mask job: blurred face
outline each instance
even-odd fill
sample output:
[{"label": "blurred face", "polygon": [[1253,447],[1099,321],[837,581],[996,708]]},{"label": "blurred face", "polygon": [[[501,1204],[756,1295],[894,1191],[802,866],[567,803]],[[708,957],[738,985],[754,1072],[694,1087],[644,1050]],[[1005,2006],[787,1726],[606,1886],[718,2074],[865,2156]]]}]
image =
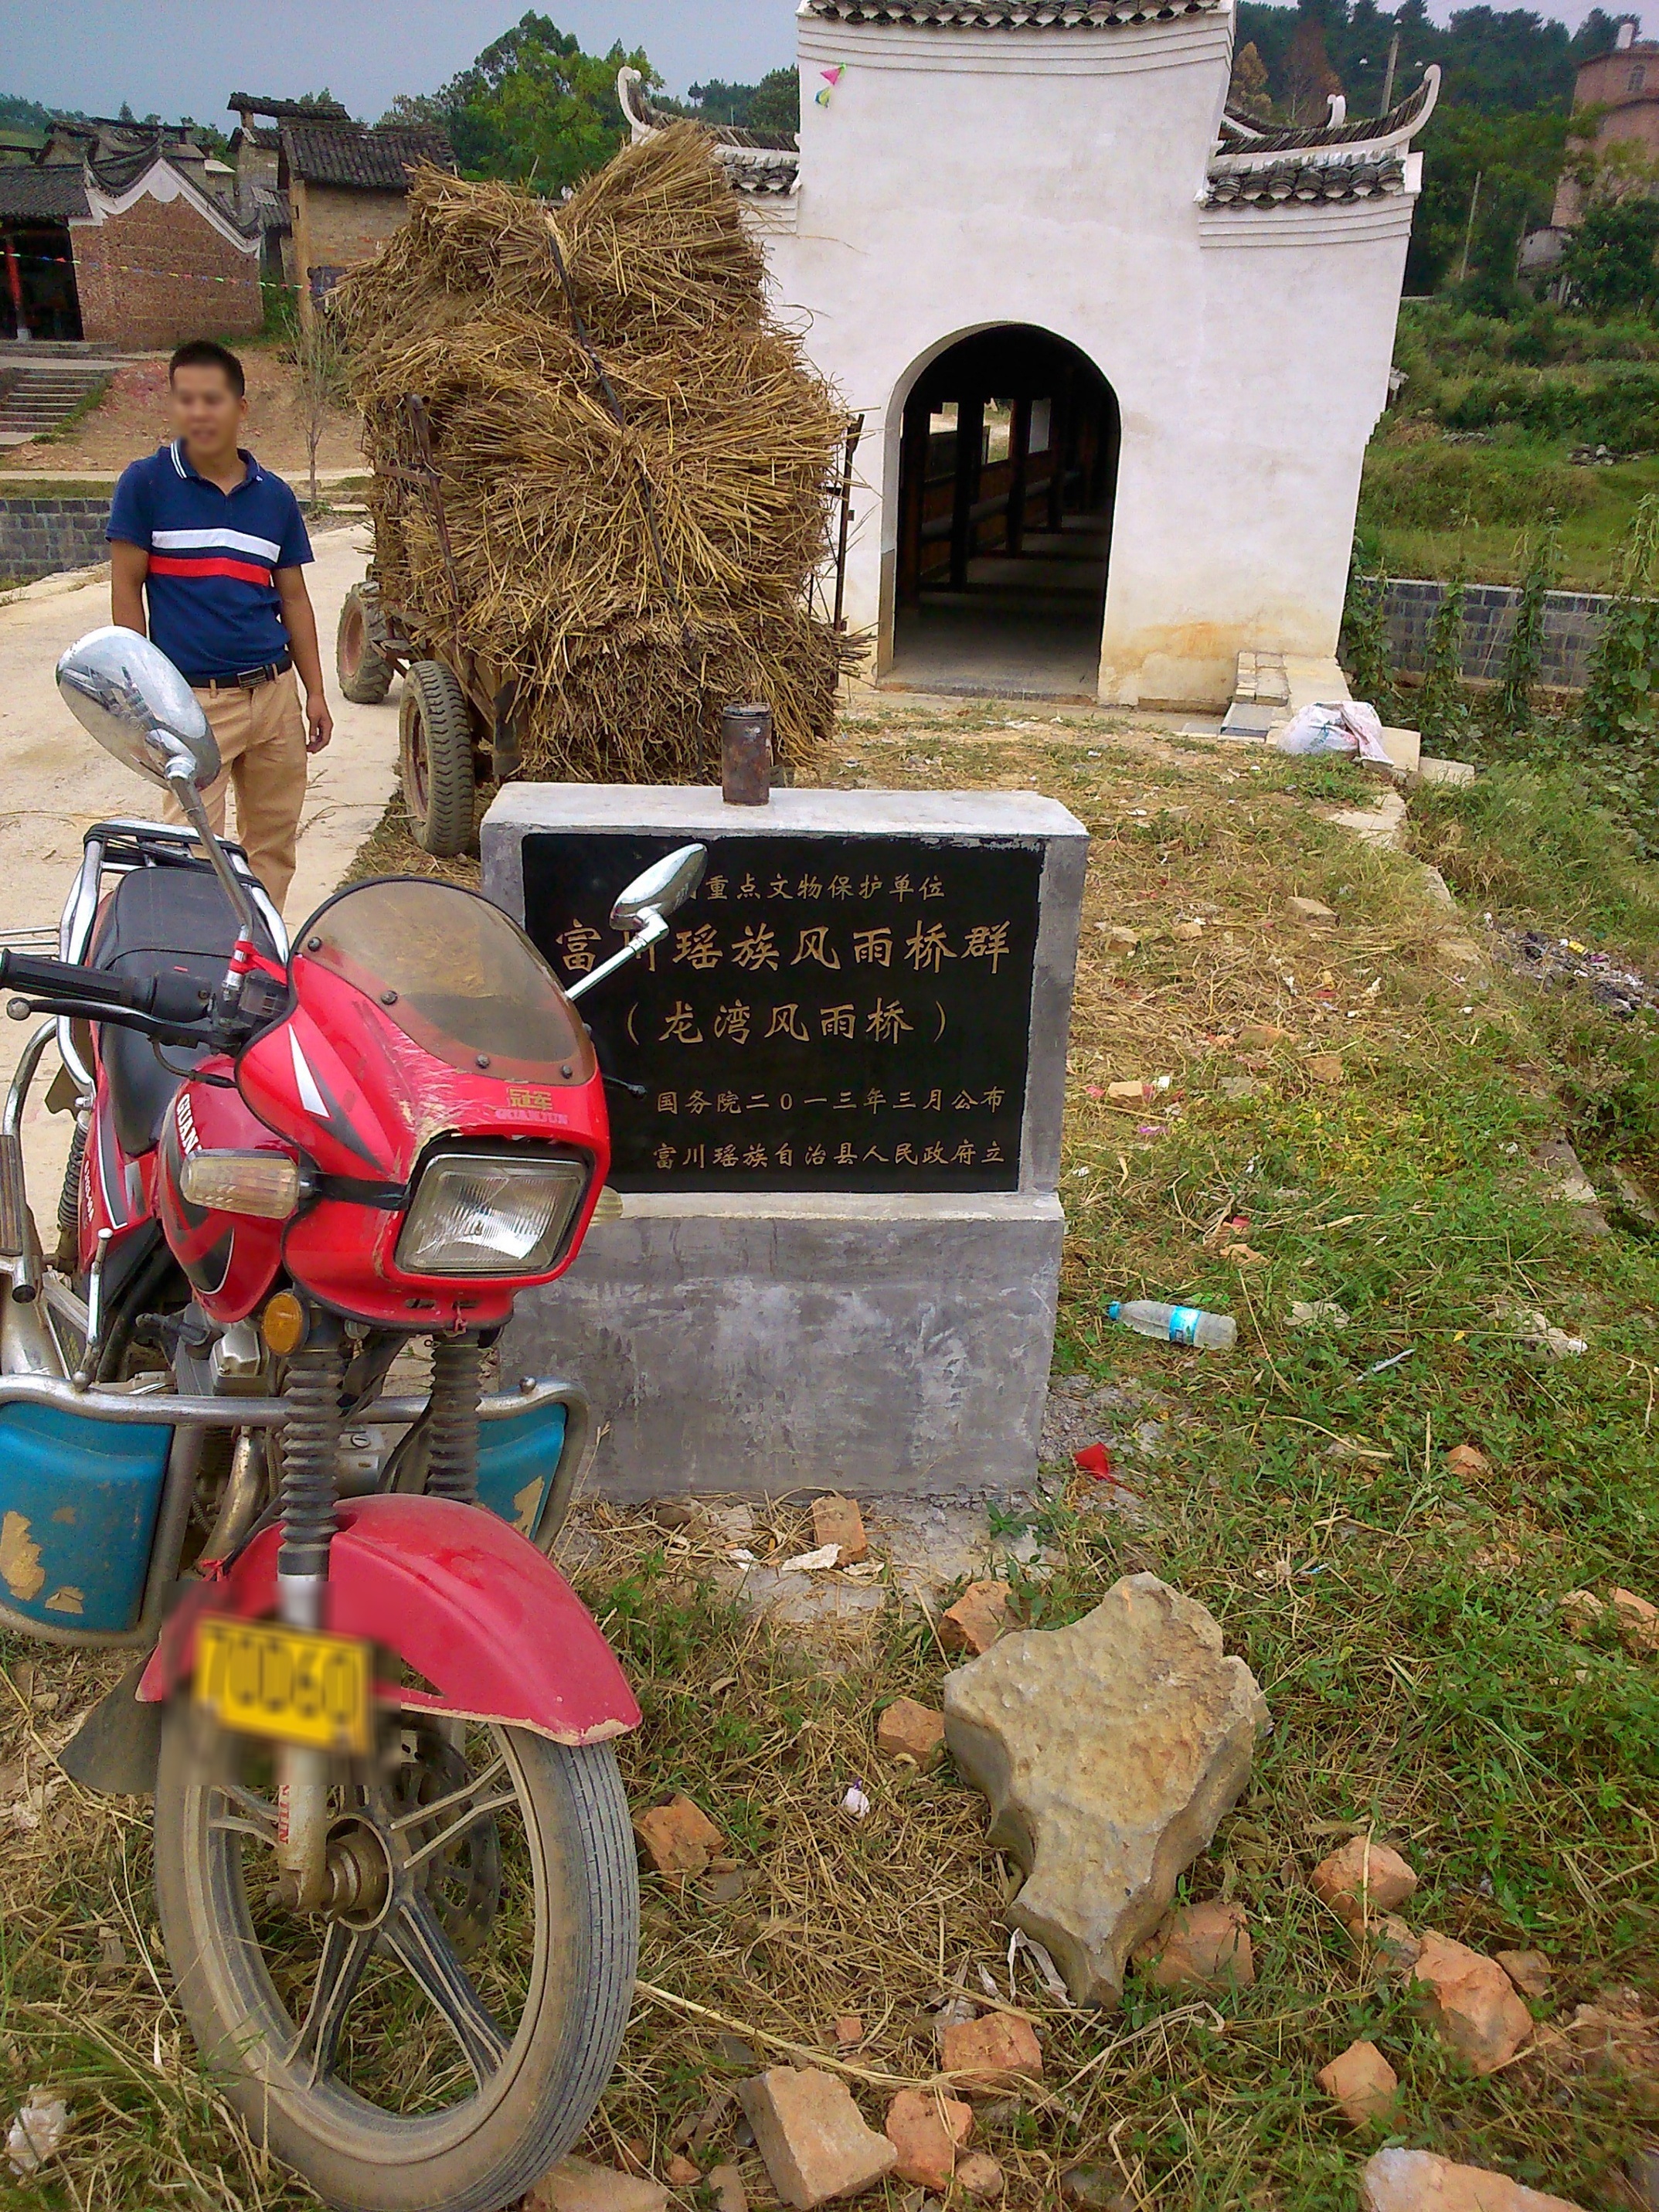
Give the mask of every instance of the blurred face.
[{"label": "blurred face", "polygon": [[246,397],[236,394],[223,369],[216,364],[180,366],[173,374],[170,392],[171,411],[175,431],[195,455],[227,456],[235,449],[246,413]]}]

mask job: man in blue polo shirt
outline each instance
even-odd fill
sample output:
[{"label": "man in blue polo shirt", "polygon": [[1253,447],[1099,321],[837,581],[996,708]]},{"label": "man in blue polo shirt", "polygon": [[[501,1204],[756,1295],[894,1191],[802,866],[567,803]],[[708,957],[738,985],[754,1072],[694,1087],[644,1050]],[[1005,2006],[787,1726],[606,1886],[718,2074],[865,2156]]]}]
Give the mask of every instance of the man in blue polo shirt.
[{"label": "man in blue polo shirt", "polygon": [[[302,573],[313,553],[294,491],[237,444],[247,413],[244,371],[236,356],[217,343],[200,339],[178,348],[169,363],[169,393],[176,437],[122,473],[106,532],[112,544],[112,622],[151,637],[191,684],[213,729],[226,771],[204,796],[215,831],[224,831],[227,783],[235,786],[238,831],[254,872],[280,909],[292,880],[308,756],[328,744],[333,724],[325,694],[317,627]],[[292,671],[306,690],[303,713]],[[184,819],[169,797],[168,818]]]}]

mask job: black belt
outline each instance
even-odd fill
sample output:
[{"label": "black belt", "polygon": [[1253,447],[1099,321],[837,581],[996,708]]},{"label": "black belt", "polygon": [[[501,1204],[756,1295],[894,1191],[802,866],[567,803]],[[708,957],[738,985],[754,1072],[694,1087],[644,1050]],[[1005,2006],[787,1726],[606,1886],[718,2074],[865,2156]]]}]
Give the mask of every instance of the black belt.
[{"label": "black belt", "polygon": [[291,656],[286,653],[272,662],[233,673],[191,678],[194,686],[218,691],[235,689],[255,690],[289,672],[293,665]]}]

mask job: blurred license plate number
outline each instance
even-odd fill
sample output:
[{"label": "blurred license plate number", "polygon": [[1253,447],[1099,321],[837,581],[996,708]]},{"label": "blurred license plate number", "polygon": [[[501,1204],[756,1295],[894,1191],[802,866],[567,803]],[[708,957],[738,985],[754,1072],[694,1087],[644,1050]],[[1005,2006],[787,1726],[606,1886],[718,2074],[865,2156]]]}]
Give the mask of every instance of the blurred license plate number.
[{"label": "blurred license plate number", "polygon": [[370,1749],[370,1653],[368,1644],[352,1639],[268,1624],[208,1619],[198,1632],[194,1699],[228,1729],[292,1744],[362,1754]]}]

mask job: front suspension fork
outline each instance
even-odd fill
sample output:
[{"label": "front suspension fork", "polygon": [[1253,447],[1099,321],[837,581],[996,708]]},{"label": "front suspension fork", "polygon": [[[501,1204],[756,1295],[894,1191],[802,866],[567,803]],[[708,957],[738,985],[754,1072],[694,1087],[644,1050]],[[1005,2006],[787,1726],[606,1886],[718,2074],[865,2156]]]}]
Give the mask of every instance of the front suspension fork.
[{"label": "front suspension fork", "polygon": [[[290,1410],[283,1437],[282,1507],[283,1530],[276,1579],[278,1616],[287,1625],[312,1631],[324,1627],[330,1547],[337,1523],[337,1481],[345,1360],[337,1323],[319,1321],[310,1341],[289,1360],[284,1392]],[[284,1745],[277,1751],[277,1858],[300,1911],[319,1910],[328,1897],[327,1841],[331,1820],[329,1755],[325,1750]]]}]

